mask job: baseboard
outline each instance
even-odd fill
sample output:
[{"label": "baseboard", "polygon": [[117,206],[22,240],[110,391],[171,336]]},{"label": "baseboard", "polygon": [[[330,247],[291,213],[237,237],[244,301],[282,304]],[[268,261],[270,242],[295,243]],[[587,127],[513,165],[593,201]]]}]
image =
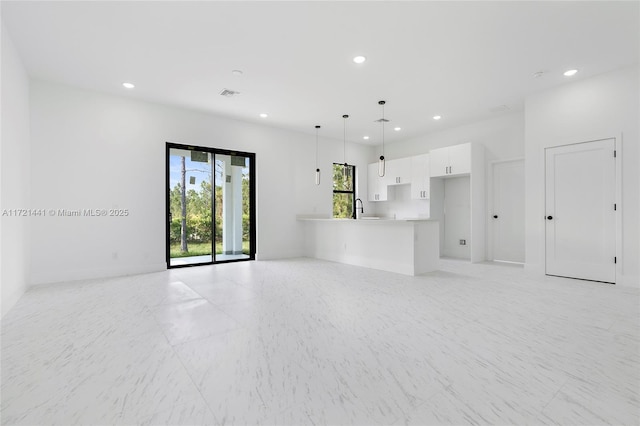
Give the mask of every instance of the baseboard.
[{"label": "baseboard", "polygon": [[166,263],[161,263],[142,265],[127,265],[105,268],[81,269],[72,270],[41,272],[32,274],[30,281],[30,286],[34,286],[46,284],[93,279],[106,278],[147,273],[163,271],[167,269]]},{"label": "baseboard", "polygon": [[1,301],[0,312],[0,318],[3,318],[13,307],[27,290],[27,286],[21,286],[10,294],[5,294],[3,290]]},{"label": "baseboard", "polygon": [[627,287],[640,288],[640,277],[637,275],[624,275],[618,280],[617,284],[623,286]]}]

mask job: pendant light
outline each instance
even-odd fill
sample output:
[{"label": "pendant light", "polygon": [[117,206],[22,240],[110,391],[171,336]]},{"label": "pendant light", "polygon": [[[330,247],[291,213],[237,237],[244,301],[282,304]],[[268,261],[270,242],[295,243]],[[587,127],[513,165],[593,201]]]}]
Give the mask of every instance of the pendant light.
[{"label": "pendant light", "polygon": [[315,126],[316,132],[316,153],[315,157],[316,161],[315,182],[316,186],[320,184],[320,170],[318,166],[318,132],[321,126],[317,125]]},{"label": "pendant light", "polygon": [[344,128],[343,137],[343,159],[344,163],[343,166],[343,177],[346,178],[348,174],[348,165],[346,159],[346,119],[350,117],[346,114],[342,116],[344,125],[343,128]]},{"label": "pendant light", "polygon": [[386,167],[384,153],[384,124],[388,121],[384,117],[384,106],[386,102],[382,100],[377,103],[382,106],[382,118],[379,120],[382,124],[382,153],[379,158],[378,167],[378,173],[380,177],[385,177],[385,171]]}]

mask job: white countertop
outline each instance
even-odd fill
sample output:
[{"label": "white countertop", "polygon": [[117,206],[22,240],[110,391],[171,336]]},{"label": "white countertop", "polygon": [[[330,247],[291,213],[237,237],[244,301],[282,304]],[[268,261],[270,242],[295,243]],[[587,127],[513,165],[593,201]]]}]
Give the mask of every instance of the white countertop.
[{"label": "white countertop", "polygon": [[436,221],[435,219],[423,218],[411,218],[393,219],[389,218],[369,219],[365,218],[355,219],[327,218],[309,217],[298,217],[297,220],[306,221],[312,221],[335,222],[351,222],[355,223],[358,222],[371,223],[382,223],[386,224],[391,223],[423,222],[432,221]]}]

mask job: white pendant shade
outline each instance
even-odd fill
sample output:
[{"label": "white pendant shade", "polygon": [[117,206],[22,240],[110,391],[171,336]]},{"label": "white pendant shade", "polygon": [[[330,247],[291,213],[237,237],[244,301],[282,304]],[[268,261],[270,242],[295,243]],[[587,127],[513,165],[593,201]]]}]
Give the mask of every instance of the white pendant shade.
[{"label": "white pendant shade", "polygon": [[385,166],[386,168],[385,160],[384,156],[380,156],[378,164],[378,173],[380,177],[384,177],[385,173]]}]

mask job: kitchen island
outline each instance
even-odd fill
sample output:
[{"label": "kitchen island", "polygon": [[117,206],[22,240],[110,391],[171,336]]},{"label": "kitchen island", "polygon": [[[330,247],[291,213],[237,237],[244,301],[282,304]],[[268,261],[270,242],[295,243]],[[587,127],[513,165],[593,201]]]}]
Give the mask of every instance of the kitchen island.
[{"label": "kitchen island", "polygon": [[427,219],[342,219],[298,218],[303,224],[305,256],[410,275],[417,275],[439,269],[439,226],[438,221]]}]

